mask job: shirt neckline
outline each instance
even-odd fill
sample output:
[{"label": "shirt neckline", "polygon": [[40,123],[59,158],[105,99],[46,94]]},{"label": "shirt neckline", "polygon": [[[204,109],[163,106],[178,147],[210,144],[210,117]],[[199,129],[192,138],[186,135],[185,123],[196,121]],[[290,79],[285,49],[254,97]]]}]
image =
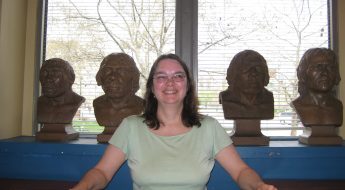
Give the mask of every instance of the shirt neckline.
[{"label": "shirt neckline", "polygon": [[146,129],[148,133],[156,137],[164,139],[171,139],[185,136],[189,134],[194,130],[195,126],[193,126],[192,125],[191,130],[188,131],[180,134],[174,135],[165,136],[163,135],[159,135],[152,132],[148,126],[146,126]]}]

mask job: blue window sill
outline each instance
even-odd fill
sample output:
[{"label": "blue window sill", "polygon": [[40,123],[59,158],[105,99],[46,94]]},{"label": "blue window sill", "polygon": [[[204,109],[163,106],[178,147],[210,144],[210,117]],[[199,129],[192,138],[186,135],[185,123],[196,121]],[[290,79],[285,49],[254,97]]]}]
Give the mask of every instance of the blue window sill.
[{"label": "blue window sill", "polygon": [[[96,139],[92,139],[82,138],[76,141],[64,142],[37,142],[34,137],[17,137],[9,139],[0,140],[0,178],[9,179],[55,180],[76,182],[85,174],[85,172],[96,164],[102,155],[107,145],[97,143]],[[341,146],[308,146],[300,144],[295,140],[271,140],[269,146],[246,146],[236,147],[242,158],[266,180],[345,180],[345,143]],[[236,189],[237,187],[220,165],[217,162],[211,174],[207,189]],[[115,187],[124,187],[120,189],[131,189],[132,183],[127,165],[125,163],[116,174],[107,189],[111,189]]]}]

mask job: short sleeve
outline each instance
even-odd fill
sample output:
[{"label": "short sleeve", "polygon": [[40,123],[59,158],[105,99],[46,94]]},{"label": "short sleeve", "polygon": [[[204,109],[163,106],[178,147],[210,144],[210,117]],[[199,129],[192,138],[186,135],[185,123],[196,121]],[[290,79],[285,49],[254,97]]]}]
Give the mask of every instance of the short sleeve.
[{"label": "short sleeve", "polygon": [[130,133],[130,129],[129,122],[127,118],[125,118],[121,123],[112,136],[109,141],[109,144],[111,144],[122,150],[126,155],[126,159],[127,158],[128,152],[129,139]]},{"label": "short sleeve", "polygon": [[214,142],[213,143],[213,149],[212,156],[215,157],[219,151],[228,146],[232,144],[232,141],[230,137],[226,132],[225,130],[217,120],[213,119],[213,133],[214,137],[213,138]]}]

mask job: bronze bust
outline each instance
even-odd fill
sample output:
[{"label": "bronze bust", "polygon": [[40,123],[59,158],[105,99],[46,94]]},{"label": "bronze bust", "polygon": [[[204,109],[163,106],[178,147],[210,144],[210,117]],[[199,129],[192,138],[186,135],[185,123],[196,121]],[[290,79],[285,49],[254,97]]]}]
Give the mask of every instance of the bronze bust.
[{"label": "bronze bust", "polygon": [[236,54],[231,61],[227,71],[227,78],[228,88],[224,91],[220,92],[219,97],[220,102],[222,105],[225,119],[272,119],[274,116],[274,101],[273,94],[265,88],[269,82],[269,76],[267,63],[263,56],[254,50],[245,50]]},{"label": "bronze bust", "polygon": [[99,125],[106,127],[103,133],[106,137],[99,136],[98,140],[101,142],[107,142],[112,134],[124,118],[130,115],[134,115],[142,113],[144,106],[143,99],[134,94],[139,90],[139,85],[140,73],[132,57],[124,53],[113,53],[106,56],[101,63],[99,70],[96,75],[97,84],[101,86],[105,94],[95,99],[93,103],[96,119]]},{"label": "bronze bust", "polygon": [[301,59],[297,69],[298,85],[299,97],[292,101],[292,105],[304,126],[308,127],[311,126],[340,126],[342,123],[342,111],[343,107],[342,102],[335,97],[334,92],[334,87],[339,84],[340,80],[339,65],[335,54],[332,50],[325,48],[312,48],[305,52]]},{"label": "bronze bust", "polygon": [[42,65],[39,75],[39,80],[41,84],[42,90],[42,95],[38,98],[37,107],[37,117],[38,123],[68,124],[72,122],[73,118],[81,104],[85,101],[85,98],[73,92],[72,87],[73,82],[74,84],[75,76],[74,71],[71,65],[66,61],[62,59],[58,58],[53,58],[45,61]]}]

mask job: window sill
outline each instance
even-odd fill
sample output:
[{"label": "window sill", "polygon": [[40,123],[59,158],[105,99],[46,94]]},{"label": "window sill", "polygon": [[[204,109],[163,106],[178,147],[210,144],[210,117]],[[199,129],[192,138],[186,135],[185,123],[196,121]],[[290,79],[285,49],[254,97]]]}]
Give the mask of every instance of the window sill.
[{"label": "window sill", "polygon": [[[55,180],[76,182],[84,175],[84,173],[97,163],[106,148],[107,144],[98,144],[96,139],[82,138],[76,141],[64,142],[37,142],[34,137],[17,137],[15,138],[0,140],[0,178],[7,179]],[[271,140],[269,146],[246,146],[236,147],[242,158],[266,180],[345,180],[345,143],[341,146],[308,146],[300,144],[295,140]],[[209,189],[215,189],[236,188],[233,182],[217,162],[211,174],[210,181],[208,185]],[[124,164],[109,185],[109,190],[112,187],[132,187],[128,166]]]}]

